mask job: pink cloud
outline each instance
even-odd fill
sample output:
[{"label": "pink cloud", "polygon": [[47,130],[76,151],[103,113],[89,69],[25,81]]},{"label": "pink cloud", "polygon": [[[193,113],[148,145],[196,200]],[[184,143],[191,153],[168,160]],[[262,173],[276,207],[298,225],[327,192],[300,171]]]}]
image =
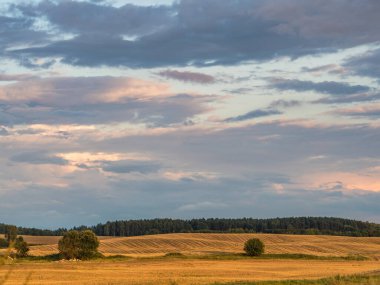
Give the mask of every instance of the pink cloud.
[{"label": "pink cloud", "polygon": [[117,102],[125,100],[129,98],[137,98],[144,100],[151,98],[172,96],[169,85],[156,82],[125,77],[58,77],[54,78],[30,80],[6,85],[0,87],[0,100],[11,102],[28,102],[41,103],[59,106],[67,106],[88,103],[111,102]]},{"label": "pink cloud", "polygon": [[339,114],[339,115],[355,117],[369,117],[367,118],[374,117],[380,117],[380,105],[379,103],[377,104],[365,105],[357,106],[349,108],[343,108],[335,111],[335,113]]},{"label": "pink cloud", "polygon": [[380,192],[380,181],[379,179],[380,171],[371,174],[358,172],[358,173],[338,171],[332,171],[330,172],[320,172],[306,175],[300,179],[300,183],[307,188],[326,190],[333,190],[335,189],[345,191],[351,191],[358,190],[365,191]]}]

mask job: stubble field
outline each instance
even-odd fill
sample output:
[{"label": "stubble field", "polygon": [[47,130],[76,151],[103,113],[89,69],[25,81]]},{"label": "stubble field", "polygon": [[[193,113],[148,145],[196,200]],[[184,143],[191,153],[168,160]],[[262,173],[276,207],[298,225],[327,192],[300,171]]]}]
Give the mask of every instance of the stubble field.
[{"label": "stubble field", "polygon": [[[380,272],[380,238],[365,238],[321,236],[278,235],[256,234],[168,234],[137,237],[117,238],[105,237],[101,239],[100,251],[106,255],[124,255],[132,258],[107,259],[92,261],[77,262],[67,261],[43,262],[30,261],[0,266],[0,278],[9,273],[5,284],[22,284],[30,276],[28,284],[181,284],[185,285],[196,284],[211,284],[215,282],[223,282],[301,279],[315,279],[332,276]],[[26,237],[27,241],[36,245],[31,247],[31,255],[45,255],[57,252],[57,237]],[[261,258],[249,258],[241,256],[243,245],[246,240],[253,237],[259,237],[266,245],[266,252],[271,255]],[[302,254],[311,256],[296,258],[290,254]],[[164,256],[169,253],[178,253],[171,256]]]},{"label": "stubble field", "polygon": [[[133,237],[100,237],[101,243],[99,251],[106,255],[113,255],[118,254],[138,257],[145,256],[157,256],[172,252],[180,252],[186,254],[235,253],[242,252],[244,242],[249,239],[255,237],[260,239],[266,244],[266,253],[275,254],[304,254],[320,256],[337,256],[360,255],[367,256],[376,259],[380,259],[380,238],[327,236],[297,235],[255,234],[211,234],[198,233],[194,234],[176,234],[152,235]],[[33,246],[30,254],[37,255],[43,255],[57,253],[57,244],[59,237],[30,237],[26,236],[26,240],[31,243],[45,245]]]}]

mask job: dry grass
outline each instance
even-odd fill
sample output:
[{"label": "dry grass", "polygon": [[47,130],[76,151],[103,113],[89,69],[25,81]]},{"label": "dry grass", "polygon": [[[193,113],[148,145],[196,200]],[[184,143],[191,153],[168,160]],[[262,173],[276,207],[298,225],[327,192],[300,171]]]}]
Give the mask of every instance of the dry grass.
[{"label": "dry grass", "polygon": [[0,267],[0,276],[4,276],[12,267],[12,272],[5,284],[22,284],[29,274],[32,273],[28,284],[134,284],[178,284],[182,285],[199,284],[209,284],[215,282],[266,280],[301,279],[313,279],[341,274],[354,274],[379,269],[380,265],[375,261],[321,261],[311,260],[307,261],[287,260],[261,260],[257,259],[239,260],[221,260],[217,261],[207,260],[156,259],[133,259],[120,262],[103,261],[79,262],[26,263]]},{"label": "dry grass", "polygon": [[[325,236],[285,235],[261,234],[202,234],[173,234],[131,237],[111,238],[101,239],[100,251],[106,255],[122,254],[132,256],[147,256],[162,255],[171,252],[180,252],[186,254],[203,254],[224,252],[229,253],[237,253],[242,252],[244,242],[248,239],[253,237],[257,237],[263,240],[266,246],[266,252],[274,254],[304,254],[322,256],[336,256],[359,255],[367,256],[376,259],[380,259],[380,238],[368,238]],[[47,245],[32,247],[31,253],[35,255],[44,255],[57,252],[57,246],[53,242]],[[35,243],[39,243],[37,238]]]},{"label": "dry grass", "polygon": [[[201,257],[183,258],[178,254],[170,257],[118,259],[112,260],[108,259],[84,262],[42,262],[28,261],[0,266],[0,281],[10,272],[4,285],[19,284],[24,284],[25,280],[30,284],[137,284],[171,285],[210,284],[216,282],[225,283],[239,281],[281,280],[298,279],[317,279],[341,274],[346,275],[363,273],[380,270],[380,238],[364,238],[321,236],[275,235],[257,234],[168,234],[137,237],[117,238],[101,238],[100,250],[107,255],[120,254],[139,257],[160,256],[170,252],[180,252],[191,255],[217,253],[237,253],[242,251],[243,244],[248,238],[257,237],[264,241],[268,253],[277,254],[304,254],[322,256],[343,256],[360,254],[371,258],[365,261],[349,260],[277,259],[234,258],[230,259],[205,259]],[[47,243],[44,245],[32,246],[31,253],[35,255],[44,255],[57,252],[57,237],[31,237],[25,236],[26,240],[35,244]]]}]

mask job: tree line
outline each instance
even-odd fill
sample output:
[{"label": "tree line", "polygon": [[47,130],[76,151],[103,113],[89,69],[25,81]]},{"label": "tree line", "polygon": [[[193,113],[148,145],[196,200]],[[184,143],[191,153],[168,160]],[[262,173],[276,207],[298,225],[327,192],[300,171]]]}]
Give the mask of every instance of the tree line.
[{"label": "tree line", "polygon": [[[178,233],[194,233],[198,232],[211,233],[272,233],[277,234],[332,235],[368,237],[375,236],[380,236],[380,225],[378,224],[347,219],[328,217],[292,217],[288,218],[254,219],[256,218],[238,218],[232,219],[216,218],[183,220],[179,219],[156,219],[130,220],[110,221],[105,223],[90,227],[85,226],[75,227],[71,230],[92,230],[97,236],[135,236],[153,234]],[[33,228],[18,228],[19,234],[30,235],[62,235],[69,230],[63,228],[52,230],[44,230]],[[0,223],[0,233],[4,233],[7,225]]]}]

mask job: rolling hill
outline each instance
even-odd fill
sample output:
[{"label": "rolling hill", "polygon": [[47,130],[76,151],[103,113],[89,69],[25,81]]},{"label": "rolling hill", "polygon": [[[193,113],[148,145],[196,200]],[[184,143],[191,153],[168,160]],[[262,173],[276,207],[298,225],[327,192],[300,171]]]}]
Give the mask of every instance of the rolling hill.
[{"label": "rolling hill", "polygon": [[[226,253],[235,253],[242,252],[244,242],[248,239],[253,237],[257,237],[263,240],[266,246],[266,253],[283,254],[304,254],[322,256],[336,256],[359,255],[367,256],[376,259],[380,259],[380,238],[374,237],[353,237],[298,235],[254,234],[213,234],[195,233],[189,234],[185,233],[183,234],[170,234],[150,235],[135,237],[101,237],[100,251],[106,255],[114,255],[118,254],[134,256],[141,256],[162,255],[172,252],[177,252],[195,254]],[[58,237],[40,237],[24,236],[27,241],[38,245],[31,247],[31,254],[38,255],[43,255],[57,252],[57,243]]]}]

